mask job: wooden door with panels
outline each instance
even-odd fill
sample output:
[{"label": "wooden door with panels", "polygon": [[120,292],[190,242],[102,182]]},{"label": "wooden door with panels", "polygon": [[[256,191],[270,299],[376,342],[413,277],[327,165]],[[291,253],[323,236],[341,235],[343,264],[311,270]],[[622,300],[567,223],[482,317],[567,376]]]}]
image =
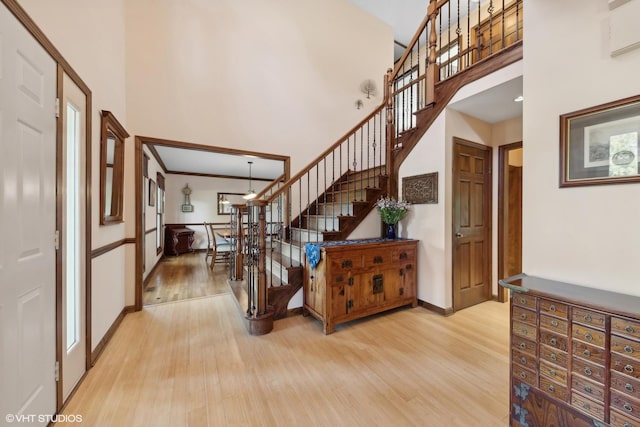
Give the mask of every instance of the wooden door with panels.
[{"label": "wooden door with panels", "polygon": [[453,309],[459,310],[489,300],[491,296],[491,227],[492,173],[491,168],[492,148],[454,137],[453,158],[453,230],[452,243]]}]

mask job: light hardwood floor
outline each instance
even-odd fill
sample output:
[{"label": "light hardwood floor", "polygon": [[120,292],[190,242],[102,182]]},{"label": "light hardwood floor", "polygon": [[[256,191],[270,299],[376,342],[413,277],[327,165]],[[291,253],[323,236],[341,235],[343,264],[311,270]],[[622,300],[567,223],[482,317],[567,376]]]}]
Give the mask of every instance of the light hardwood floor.
[{"label": "light hardwood floor", "polygon": [[276,321],[273,332],[257,337],[247,334],[233,295],[229,291],[218,295],[146,307],[143,311],[127,315],[105,350],[65,409],[64,414],[82,414],[83,425],[92,426],[444,426],[507,426],[509,406],[509,304],[489,302],[466,309],[446,318],[420,307],[401,309],[339,326],[333,335],[323,336],[321,322],[309,317],[296,316]]}]

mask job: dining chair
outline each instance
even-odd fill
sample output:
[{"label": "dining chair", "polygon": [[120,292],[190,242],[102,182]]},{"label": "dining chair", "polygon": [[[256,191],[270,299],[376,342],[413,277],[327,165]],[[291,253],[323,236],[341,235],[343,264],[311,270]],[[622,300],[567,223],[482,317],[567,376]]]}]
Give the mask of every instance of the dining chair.
[{"label": "dining chair", "polygon": [[210,223],[204,222],[204,227],[207,234],[207,245],[205,257],[205,263],[209,256],[213,256],[214,252],[213,242],[211,232],[211,228],[210,230],[211,225]]},{"label": "dining chair", "polygon": [[213,269],[216,262],[221,261],[228,264],[230,259],[231,253],[231,242],[218,234],[217,234],[213,228],[213,224],[209,224],[209,228],[212,238],[213,246],[213,250],[212,259],[210,264],[210,268]]}]

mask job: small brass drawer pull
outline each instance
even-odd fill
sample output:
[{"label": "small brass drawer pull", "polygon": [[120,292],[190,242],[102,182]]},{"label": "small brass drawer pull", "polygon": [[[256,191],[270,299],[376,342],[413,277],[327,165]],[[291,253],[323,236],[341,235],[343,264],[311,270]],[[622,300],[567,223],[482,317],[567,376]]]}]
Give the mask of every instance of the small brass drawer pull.
[{"label": "small brass drawer pull", "polygon": [[628,325],[625,327],[625,331],[629,333],[634,333],[635,331],[635,330],[632,326]]},{"label": "small brass drawer pull", "polygon": [[628,403],[626,401],[623,405],[623,408],[628,411],[631,412],[633,411],[633,407]]},{"label": "small brass drawer pull", "polygon": [[528,332],[529,331],[525,328],[523,328],[521,329],[522,333],[526,335]]},{"label": "small brass drawer pull", "polygon": [[589,367],[585,367],[584,371],[586,375],[590,376],[592,375],[592,371]]},{"label": "small brass drawer pull", "polygon": [[557,339],[555,338],[551,338],[550,341],[551,345],[552,345],[556,346],[557,344]]},{"label": "small brass drawer pull", "polygon": [[583,408],[587,409],[588,411],[590,408],[590,404],[586,402],[584,403],[583,404]]},{"label": "small brass drawer pull", "polygon": [[592,317],[588,314],[587,313],[584,317],[584,320],[588,322],[591,322],[592,321]]},{"label": "small brass drawer pull", "polygon": [[556,310],[555,304],[554,306],[553,304],[549,306],[549,310],[555,312]]},{"label": "small brass drawer pull", "polygon": [[553,320],[551,323],[552,326],[557,327],[558,327],[559,323],[557,322],[559,321]]},{"label": "small brass drawer pull", "polygon": [[634,388],[632,384],[628,383],[625,384],[625,389],[630,392],[633,392],[634,390]]},{"label": "small brass drawer pull", "polygon": [[552,392],[556,391],[555,390],[555,387],[553,385],[549,385],[548,390]]},{"label": "small brass drawer pull", "polygon": [[588,393],[592,393],[592,389],[591,387],[587,385],[587,386],[584,387],[584,391]]},{"label": "small brass drawer pull", "polygon": [[521,298],[520,301],[521,304],[526,304],[527,300],[525,298]]},{"label": "small brass drawer pull", "polygon": [[625,422],[623,425],[623,427],[633,427],[629,422]]},{"label": "small brass drawer pull", "polygon": [[523,341],[520,345],[521,350],[522,349],[526,349],[526,345]]},{"label": "small brass drawer pull", "polygon": [[589,333],[587,333],[586,332],[585,337],[588,341],[592,341],[593,340],[593,336]]},{"label": "small brass drawer pull", "polygon": [[556,371],[552,369],[549,371],[549,372],[551,376],[556,376]]},{"label": "small brass drawer pull", "polygon": [[629,346],[630,345],[625,345],[624,347],[624,351],[628,353],[633,353],[634,350],[633,347]]},{"label": "small brass drawer pull", "polygon": [[522,313],[520,317],[521,317],[521,319],[525,320],[527,317],[528,316],[524,313]]},{"label": "small brass drawer pull", "polygon": [[524,357],[522,357],[521,360],[521,364],[526,365],[527,361],[528,360]]},{"label": "small brass drawer pull", "polygon": [[521,372],[520,376],[522,376],[520,377],[524,379],[526,378],[526,374],[523,370],[523,372]]},{"label": "small brass drawer pull", "polygon": [[634,371],[634,370],[633,366],[628,364],[624,368],[625,371],[629,373],[633,373]]},{"label": "small brass drawer pull", "polygon": [[558,360],[557,359],[557,355],[555,353],[551,353],[550,355],[550,359],[554,361]]},{"label": "small brass drawer pull", "polygon": [[584,355],[588,357],[590,357],[591,354],[589,350],[587,349],[586,348],[583,352]]},{"label": "small brass drawer pull", "polygon": [[380,256],[375,256],[373,260],[373,263],[376,264],[383,263],[383,258]]}]

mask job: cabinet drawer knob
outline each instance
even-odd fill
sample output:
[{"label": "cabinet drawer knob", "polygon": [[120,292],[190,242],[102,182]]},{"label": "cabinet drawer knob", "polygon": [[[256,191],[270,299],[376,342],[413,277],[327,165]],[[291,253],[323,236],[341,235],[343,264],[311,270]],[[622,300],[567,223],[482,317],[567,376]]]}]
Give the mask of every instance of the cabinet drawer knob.
[{"label": "cabinet drawer knob", "polygon": [[592,388],[588,385],[584,387],[584,391],[588,393],[592,393]]},{"label": "cabinet drawer knob", "polygon": [[555,353],[551,353],[550,355],[550,359],[554,361],[558,360],[557,359],[557,355]]},{"label": "cabinet drawer knob", "polygon": [[634,390],[634,388],[632,384],[628,383],[625,384],[625,389],[630,392],[633,392]]},{"label": "cabinet drawer knob", "polygon": [[590,408],[590,404],[586,402],[584,403],[583,404],[583,408],[589,410]]},{"label": "cabinet drawer knob", "polygon": [[634,427],[628,422],[624,422],[623,427]]},{"label": "cabinet drawer knob", "polygon": [[634,369],[632,365],[627,364],[624,368],[625,372],[629,373],[633,373],[634,371]]},{"label": "cabinet drawer knob", "polygon": [[526,379],[526,374],[524,371],[520,373],[521,378]]},{"label": "cabinet drawer knob", "polygon": [[627,402],[626,401],[623,405],[623,408],[628,411],[631,412],[633,411],[633,409],[632,405]]},{"label": "cabinet drawer knob", "polygon": [[520,361],[521,361],[521,364],[526,365],[527,361],[528,360],[524,357],[522,357]]},{"label": "cabinet drawer knob", "polygon": [[584,320],[588,322],[591,322],[592,320],[592,319],[591,315],[587,314],[584,316]]},{"label": "cabinet drawer knob", "polygon": [[584,372],[586,375],[590,376],[592,375],[592,371],[589,367],[585,367]]},{"label": "cabinet drawer knob", "polygon": [[522,313],[520,317],[521,317],[521,319],[525,320],[527,317],[528,316],[524,313]]},{"label": "cabinet drawer knob", "polygon": [[549,310],[555,312],[556,310],[555,304],[554,306],[553,304],[549,306]]},{"label": "cabinet drawer knob", "polygon": [[633,353],[634,350],[633,347],[629,346],[630,345],[625,345],[624,347],[624,351],[627,353]]},{"label": "cabinet drawer knob", "polygon": [[625,327],[625,331],[628,333],[634,333],[635,331],[635,330],[632,326],[628,325]]},{"label": "cabinet drawer knob", "polygon": [[555,389],[554,385],[549,385],[548,390],[552,392],[556,391],[555,390]]},{"label": "cabinet drawer knob", "polygon": [[526,349],[526,345],[523,341],[520,345],[521,350],[522,349]]},{"label": "cabinet drawer knob", "polygon": [[552,369],[549,371],[550,376],[551,375],[552,376],[556,376],[556,371]]},{"label": "cabinet drawer knob", "polygon": [[527,328],[522,328],[521,331],[523,334],[527,335],[528,331]]},{"label": "cabinet drawer knob", "polygon": [[586,349],[583,351],[583,355],[587,357],[590,357],[591,353],[590,354],[590,350]]},{"label": "cabinet drawer knob", "polygon": [[592,334],[588,333],[585,334],[585,339],[589,340],[587,341],[592,341],[593,339],[593,338]]},{"label": "cabinet drawer knob", "polygon": [[552,320],[551,323],[552,326],[557,327],[558,327],[559,324],[558,321],[554,320]]},{"label": "cabinet drawer knob", "polygon": [[551,345],[552,345],[556,346],[557,344],[557,339],[555,338],[551,338],[550,341]]},{"label": "cabinet drawer knob", "polygon": [[526,304],[527,300],[525,298],[521,298],[520,301],[521,304]]}]

